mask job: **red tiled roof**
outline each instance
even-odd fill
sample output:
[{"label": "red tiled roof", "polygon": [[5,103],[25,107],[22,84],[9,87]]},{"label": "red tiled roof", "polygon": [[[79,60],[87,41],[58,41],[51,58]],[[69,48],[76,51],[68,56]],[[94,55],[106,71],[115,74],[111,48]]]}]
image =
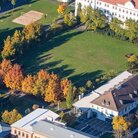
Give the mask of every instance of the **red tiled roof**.
[{"label": "red tiled roof", "polygon": [[135,3],[135,8],[137,8],[138,10],[138,0],[101,0],[101,1],[109,3],[114,5],[118,4],[122,4],[123,5],[129,1],[131,1]]}]

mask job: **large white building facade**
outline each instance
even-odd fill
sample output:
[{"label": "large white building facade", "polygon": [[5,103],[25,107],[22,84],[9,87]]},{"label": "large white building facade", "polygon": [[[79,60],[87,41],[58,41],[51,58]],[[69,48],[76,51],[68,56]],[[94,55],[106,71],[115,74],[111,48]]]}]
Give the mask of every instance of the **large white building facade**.
[{"label": "large white building facade", "polygon": [[111,119],[115,116],[123,116],[128,114],[134,109],[138,107],[138,73],[137,75],[133,75],[130,73],[126,71],[119,75],[102,86],[95,90],[91,93],[73,104],[76,113],[77,111],[78,113],[78,108],[80,113],[81,110],[81,113],[87,113],[87,116],[88,118],[94,116],[92,115],[96,115],[98,119],[102,120]]},{"label": "large white building facade", "polygon": [[103,11],[106,16],[111,20],[112,18],[116,18],[115,17],[124,22],[124,21],[128,19],[132,19],[136,21],[138,21],[138,0],[76,0],[75,5],[75,15],[77,15],[77,11],[78,5],[80,2],[82,9],[85,7],[90,6],[94,9],[98,9]]}]

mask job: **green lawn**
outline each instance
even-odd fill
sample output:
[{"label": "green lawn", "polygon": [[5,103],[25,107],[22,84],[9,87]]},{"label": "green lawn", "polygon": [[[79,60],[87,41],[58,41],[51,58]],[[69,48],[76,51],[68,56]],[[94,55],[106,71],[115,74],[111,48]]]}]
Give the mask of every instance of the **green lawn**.
[{"label": "green lawn", "polygon": [[52,0],[30,0],[30,2],[29,3],[16,8],[14,12],[12,13],[13,12],[8,12],[5,14],[0,14],[0,39],[1,37],[0,42],[2,43],[4,38],[6,38],[8,34],[9,35],[14,34],[12,33],[16,30],[14,29],[21,29],[23,26],[12,22],[12,20],[21,15],[31,10],[35,10],[43,13],[48,15],[47,18],[46,22],[43,17],[42,21],[45,25],[46,24],[50,23],[56,16],[57,18],[57,9],[58,5],[55,0],[55,2]]},{"label": "green lawn", "polygon": [[117,39],[109,37],[99,34],[90,32],[78,33],[75,31],[69,31],[54,38],[38,47],[36,47],[32,50],[31,50],[18,60],[18,63],[22,63],[25,67],[25,72],[28,73],[37,73],[35,72],[41,69],[46,69],[50,71],[51,72],[57,73],[62,77],[68,77],[72,79],[75,83],[83,84],[86,80],[90,79],[94,79],[94,78],[102,73],[107,72],[111,70],[113,70],[117,73],[119,73],[127,69],[127,63],[125,58],[125,54],[130,53],[136,53],[138,50],[138,46],[124,41],[121,41]]}]

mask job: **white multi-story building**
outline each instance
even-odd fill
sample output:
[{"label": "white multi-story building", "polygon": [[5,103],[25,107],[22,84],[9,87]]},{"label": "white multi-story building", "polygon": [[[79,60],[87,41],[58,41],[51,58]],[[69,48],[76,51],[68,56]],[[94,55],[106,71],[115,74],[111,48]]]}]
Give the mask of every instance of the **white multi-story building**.
[{"label": "white multi-story building", "polygon": [[98,9],[103,11],[108,18],[111,19],[115,17],[124,22],[127,19],[132,19],[136,21],[138,21],[138,0],[76,0],[75,5],[75,15],[77,15],[77,11],[78,5],[80,2],[82,9],[85,7],[90,6],[94,9]]},{"label": "white multi-story building", "polygon": [[113,116],[123,116],[128,114],[129,113],[138,106],[138,74],[133,76],[132,74],[126,71],[125,71],[113,79],[108,82],[104,85],[95,90],[89,95],[86,96],[74,104],[75,109],[76,113],[78,108],[81,112],[83,112],[87,113],[87,117],[90,117],[94,115],[95,114],[99,119],[104,120],[108,119],[112,119]]}]

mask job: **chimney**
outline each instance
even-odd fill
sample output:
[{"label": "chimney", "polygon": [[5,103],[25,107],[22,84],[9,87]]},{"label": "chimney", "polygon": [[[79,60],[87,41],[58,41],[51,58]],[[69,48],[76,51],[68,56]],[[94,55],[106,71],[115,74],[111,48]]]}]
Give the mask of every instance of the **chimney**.
[{"label": "chimney", "polygon": [[134,94],[136,94],[137,96],[138,92],[137,90],[136,90],[134,90]]},{"label": "chimney", "polygon": [[129,93],[129,97],[132,98],[133,98],[133,94],[131,93]]},{"label": "chimney", "polygon": [[123,106],[123,100],[119,100],[119,101]]}]

